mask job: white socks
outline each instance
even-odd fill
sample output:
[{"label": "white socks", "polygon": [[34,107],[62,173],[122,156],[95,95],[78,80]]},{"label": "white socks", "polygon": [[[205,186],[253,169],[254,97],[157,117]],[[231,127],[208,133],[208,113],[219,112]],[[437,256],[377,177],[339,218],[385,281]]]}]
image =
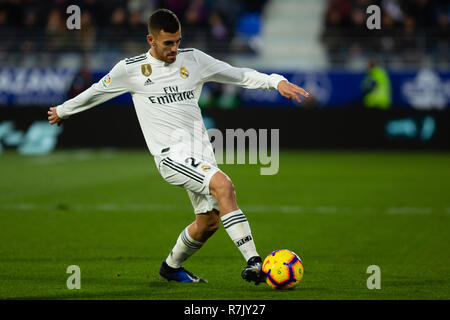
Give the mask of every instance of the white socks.
[{"label": "white socks", "polygon": [[[225,229],[230,237],[247,261],[254,256],[259,256],[256,249],[251,233],[251,230],[248,222],[241,210],[236,210],[221,217],[221,220]],[[188,227],[186,227],[180,234],[175,245],[166,260],[166,262],[170,267],[177,268],[181,267],[182,263],[202,247],[203,243],[192,239],[188,231]]]},{"label": "white socks", "polygon": [[183,262],[197,251],[202,247],[203,243],[197,241],[191,238],[188,232],[188,226],[180,234],[174,247],[169,255],[166,260],[166,262],[169,266],[173,268],[177,268],[181,267],[182,262]]},{"label": "white socks", "polygon": [[228,234],[233,241],[241,252],[247,262],[252,256],[259,256],[256,250],[256,248],[251,234],[251,230],[248,221],[243,213],[240,209],[235,211],[228,213],[221,217],[222,223]]}]

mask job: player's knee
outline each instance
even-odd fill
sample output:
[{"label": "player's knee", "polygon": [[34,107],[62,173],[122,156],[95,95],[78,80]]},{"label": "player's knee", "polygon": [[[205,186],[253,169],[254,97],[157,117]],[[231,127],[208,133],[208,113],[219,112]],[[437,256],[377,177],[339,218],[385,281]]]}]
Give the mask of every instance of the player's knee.
[{"label": "player's knee", "polygon": [[230,178],[223,174],[222,174],[215,179],[213,184],[211,187],[211,191],[213,195],[217,198],[218,197],[229,197],[234,195],[235,191],[234,186]]}]

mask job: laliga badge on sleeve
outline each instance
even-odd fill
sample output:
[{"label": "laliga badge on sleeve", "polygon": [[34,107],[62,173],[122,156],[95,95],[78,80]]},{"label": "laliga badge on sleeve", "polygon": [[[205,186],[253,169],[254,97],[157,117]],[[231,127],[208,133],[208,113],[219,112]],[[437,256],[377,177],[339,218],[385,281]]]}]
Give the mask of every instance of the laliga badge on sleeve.
[{"label": "laliga badge on sleeve", "polygon": [[104,87],[106,87],[110,84],[111,80],[111,78],[109,74],[107,74],[103,79],[102,83]]}]

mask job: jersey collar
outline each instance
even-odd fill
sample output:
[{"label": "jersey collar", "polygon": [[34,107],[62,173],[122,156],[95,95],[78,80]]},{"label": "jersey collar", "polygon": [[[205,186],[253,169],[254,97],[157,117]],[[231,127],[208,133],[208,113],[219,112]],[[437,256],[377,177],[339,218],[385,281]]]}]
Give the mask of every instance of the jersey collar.
[{"label": "jersey collar", "polygon": [[164,66],[168,66],[169,64],[163,61],[159,60],[155,58],[150,54],[150,50],[148,51],[147,51],[146,55],[150,62],[156,65]]}]

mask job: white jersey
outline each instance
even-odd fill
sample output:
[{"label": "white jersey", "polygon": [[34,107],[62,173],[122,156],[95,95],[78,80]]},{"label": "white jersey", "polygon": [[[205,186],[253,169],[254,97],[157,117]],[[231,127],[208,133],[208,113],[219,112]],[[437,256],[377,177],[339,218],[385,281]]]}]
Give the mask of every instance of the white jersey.
[{"label": "white jersey", "polygon": [[[231,84],[250,89],[265,89],[270,90],[277,89],[279,81],[287,79],[277,74],[267,75],[248,68],[235,68],[196,49],[180,49],[175,62],[170,64],[156,59],[148,52],[139,56],[122,60],[116,64],[110,72],[105,77],[77,96],[65,102],[57,107],[56,112],[60,118],[65,119],[74,114],[93,107],[126,92],[130,92],[144,137],[151,154],[157,158],[166,150],[175,148],[181,143],[177,140],[182,132],[187,133],[192,137],[190,147],[200,144],[210,160],[212,152],[212,147],[203,123],[201,112],[198,103],[203,84],[209,81]],[[204,154],[191,150],[198,157],[205,158]],[[199,134],[193,132],[196,128],[201,130]]]}]

